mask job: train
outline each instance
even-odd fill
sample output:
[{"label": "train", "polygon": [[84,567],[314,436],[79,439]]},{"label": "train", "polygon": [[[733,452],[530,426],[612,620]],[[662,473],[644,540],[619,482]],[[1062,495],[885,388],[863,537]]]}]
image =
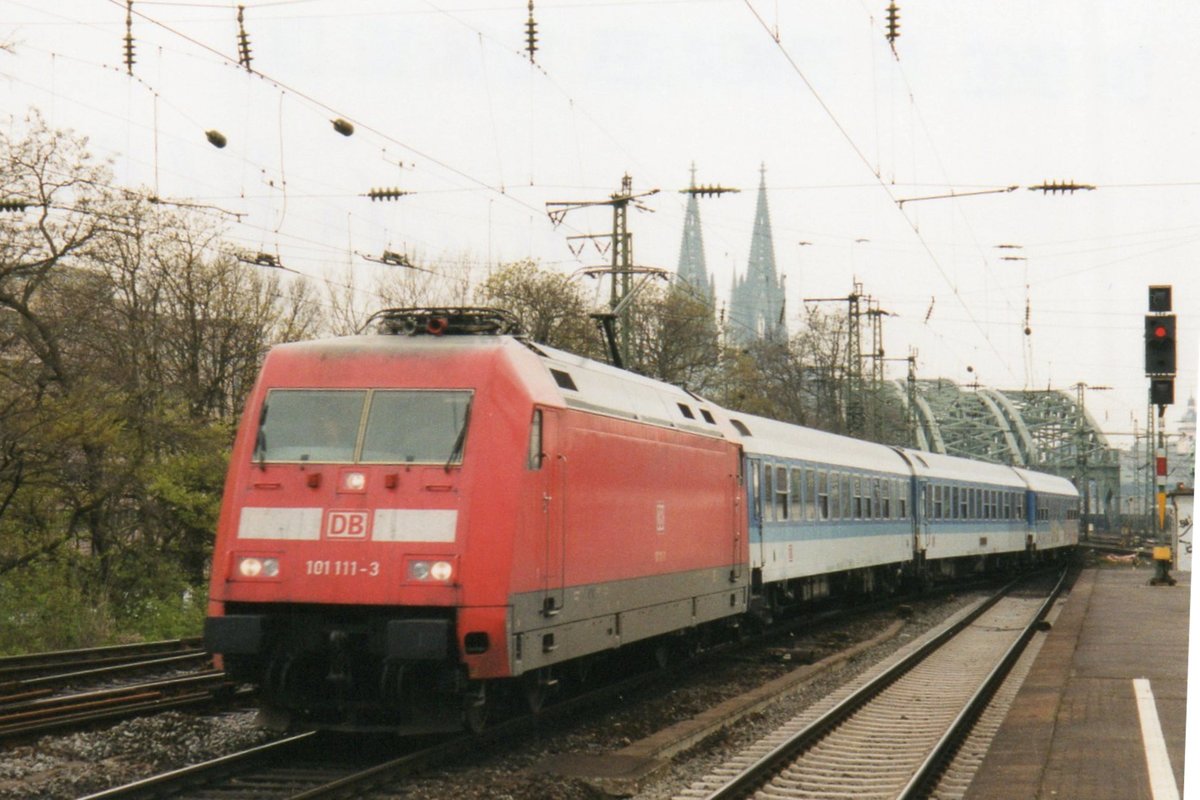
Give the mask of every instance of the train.
[{"label": "train", "polygon": [[564,681],[580,680],[604,657],[686,650],[819,599],[890,591],[906,581],[929,581],[1063,556],[1078,542],[1079,495],[1070,480],[1039,472],[858,440],[727,409],[683,388],[529,341],[502,309],[416,308],[379,311],[366,334],[278,345],[268,352],[246,404],[232,450],[214,546],[204,642],[234,679],[259,686],[264,725],[407,732],[482,728],[501,702],[538,706]]}]

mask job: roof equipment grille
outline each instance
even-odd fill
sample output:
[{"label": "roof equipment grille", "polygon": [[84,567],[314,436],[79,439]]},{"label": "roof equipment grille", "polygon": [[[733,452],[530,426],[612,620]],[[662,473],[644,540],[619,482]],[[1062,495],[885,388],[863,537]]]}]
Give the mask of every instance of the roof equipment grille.
[{"label": "roof equipment grille", "polygon": [[374,324],[378,333],[386,335],[430,335],[434,336],[451,335],[522,335],[520,325],[514,315],[503,309],[479,307],[412,307],[383,309],[372,315],[363,326],[364,330]]}]

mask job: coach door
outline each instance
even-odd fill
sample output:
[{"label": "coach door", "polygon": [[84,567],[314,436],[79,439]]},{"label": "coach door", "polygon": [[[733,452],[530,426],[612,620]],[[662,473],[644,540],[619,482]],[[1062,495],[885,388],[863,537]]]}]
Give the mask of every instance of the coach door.
[{"label": "coach door", "polygon": [[911,502],[914,524],[914,553],[919,554],[924,552],[928,546],[930,534],[930,518],[932,507],[930,496],[931,489],[927,480],[917,480],[910,483],[914,487]]},{"label": "coach door", "polygon": [[747,490],[749,526],[750,560],[752,568],[760,567],[764,564],[762,476],[762,463],[760,458],[747,458],[746,463]]},{"label": "coach door", "polygon": [[564,574],[565,560],[564,531],[568,498],[567,494],[569,462],[562,446],[559,412],[553,409],[539,409],[541,428],[540,441],[541,475],[542,540],[541,544],[542,590],[542,614],[548,617],[556,616],[561,610],[564,602]]},{"label": "coach door", "polygon": [[735,581],[742,577],[743,556],[741,543],[743,538],[746,524],[742,502],[743,495],[746,490],[747,478],[745,474],[746,462],[739,446],[737,474],[730,476],[730,495],[727,499],[727,508],[731,510],[730,528],[732,532],[732,542],[730,578]]}]

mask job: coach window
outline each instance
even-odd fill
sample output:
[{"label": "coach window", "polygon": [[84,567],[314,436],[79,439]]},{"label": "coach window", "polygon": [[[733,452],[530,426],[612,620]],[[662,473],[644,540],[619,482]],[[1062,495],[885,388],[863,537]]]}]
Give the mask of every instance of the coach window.
[{"label": "coach window", "polygon": [[775,468],[775,491],[776,519],[780,521],[787,521],[789,518],[789,491],[788,468],[781,466]]},{"label": "coach window", "polygon": [[952,489],[951,506],[951,514],[955,520],[960,518],[959,497],[960,490],[958,486],[954,486]]},{"label": "coach window", "polygon": [[853,519],[852,476],[843,472],[842,479],[842,519]]},{"label": "coach window", "polygon": [[968,501],[970,489],[967,487],[963,487],[961,491],[960,506],[959,510],[962,519],[969,519],[969,501]]},{"label": "coach window", "polygon": [[[863,479],[858,476],[854,476],[853,481],[854,503],[853,513],[855,519],[864,519]],[[869,506],[869,497],[867,503]]]},{"label": "coach window", "polygon": [[1003,518],[1007,520],[1012,519],[1012,496],[1010,492],[1004,492],[1003,499],[1004,504],[1003,513]]},{"label": "coach window", "polygon": [[802,520],[806,517],[805,508],[806,506],[803,493],[803,473],[802,469],[798,467],[793,467],[790,472],[791,517],[797,520]]},{"label": "coach window", "polygon": [[944,496],[946,487],[940,485],[935,486],[934,503],[934,519],[945,519],[945,513]]},{"label": "coach window", "polygon": [[542,445],[542,427],[543,421],[542,410],[536,408],[533,413],[527,459],[527,468],[531,470],[537,470],[541,468],[543,460]]},{"label": "coach window", "polygon": [[849,502],[847,492],[849,487],[845,475],[839,472],[831,471],[830,476],[831,486],[830,490],[831,502],[831,516],[834,520],[847,518],[847,507]]},{"label": "coach window", "polygon": [[829,494],[829,499],[830,511],[826,518],[837,520],[842,518],[841,488],[842,488],[840,473],[830,471],[829,476],[830,483]]},{"label": "coach window", "polygon": [[885,479],[882,484],[882,498],[881,517],[884,519],[892,519],[893,507],[891,502],[892,490],[892,481],[889,479]]},{"label": "coach window", "polygon": [[816,473],[817,497],[819,519],[827,521],[830,517],[830,500],[828,490],[828,474],[823,470]]},{"label": "coach window", "polygon": [[[819,507],[816,489],[816,471],[810,467],[804,467],[807,516],[808,521],[814,521],[819,518],[825,518],[826,514],[818,514]],[[827,498],[825,506],[827,507]]]},{"label": "coach window", "polygon": [[897,481],[896,485],[897,493],[898,510],[899,518],[904,519],[908,517],[907,501],[908,501],[907,493],[908,489],[908,484]]},{"label": "coach window", "polygon": [[766,521],[774,521],[774,502],[773,469],[772,465],[764,463],[762,467],[763,479],[763,490],[762,494],[763,500],[763,519]]}]

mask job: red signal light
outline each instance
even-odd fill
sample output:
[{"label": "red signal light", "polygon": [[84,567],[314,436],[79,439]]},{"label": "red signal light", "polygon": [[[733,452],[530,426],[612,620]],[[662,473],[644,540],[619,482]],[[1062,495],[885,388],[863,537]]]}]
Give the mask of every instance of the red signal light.
[{"label": "red signal light", "polygon": [[1176,371],[1176,317],[1172,314],[1148,314],[1145,318],[1145,352],[1146,374],[1152,376],[1174,375]]}]

